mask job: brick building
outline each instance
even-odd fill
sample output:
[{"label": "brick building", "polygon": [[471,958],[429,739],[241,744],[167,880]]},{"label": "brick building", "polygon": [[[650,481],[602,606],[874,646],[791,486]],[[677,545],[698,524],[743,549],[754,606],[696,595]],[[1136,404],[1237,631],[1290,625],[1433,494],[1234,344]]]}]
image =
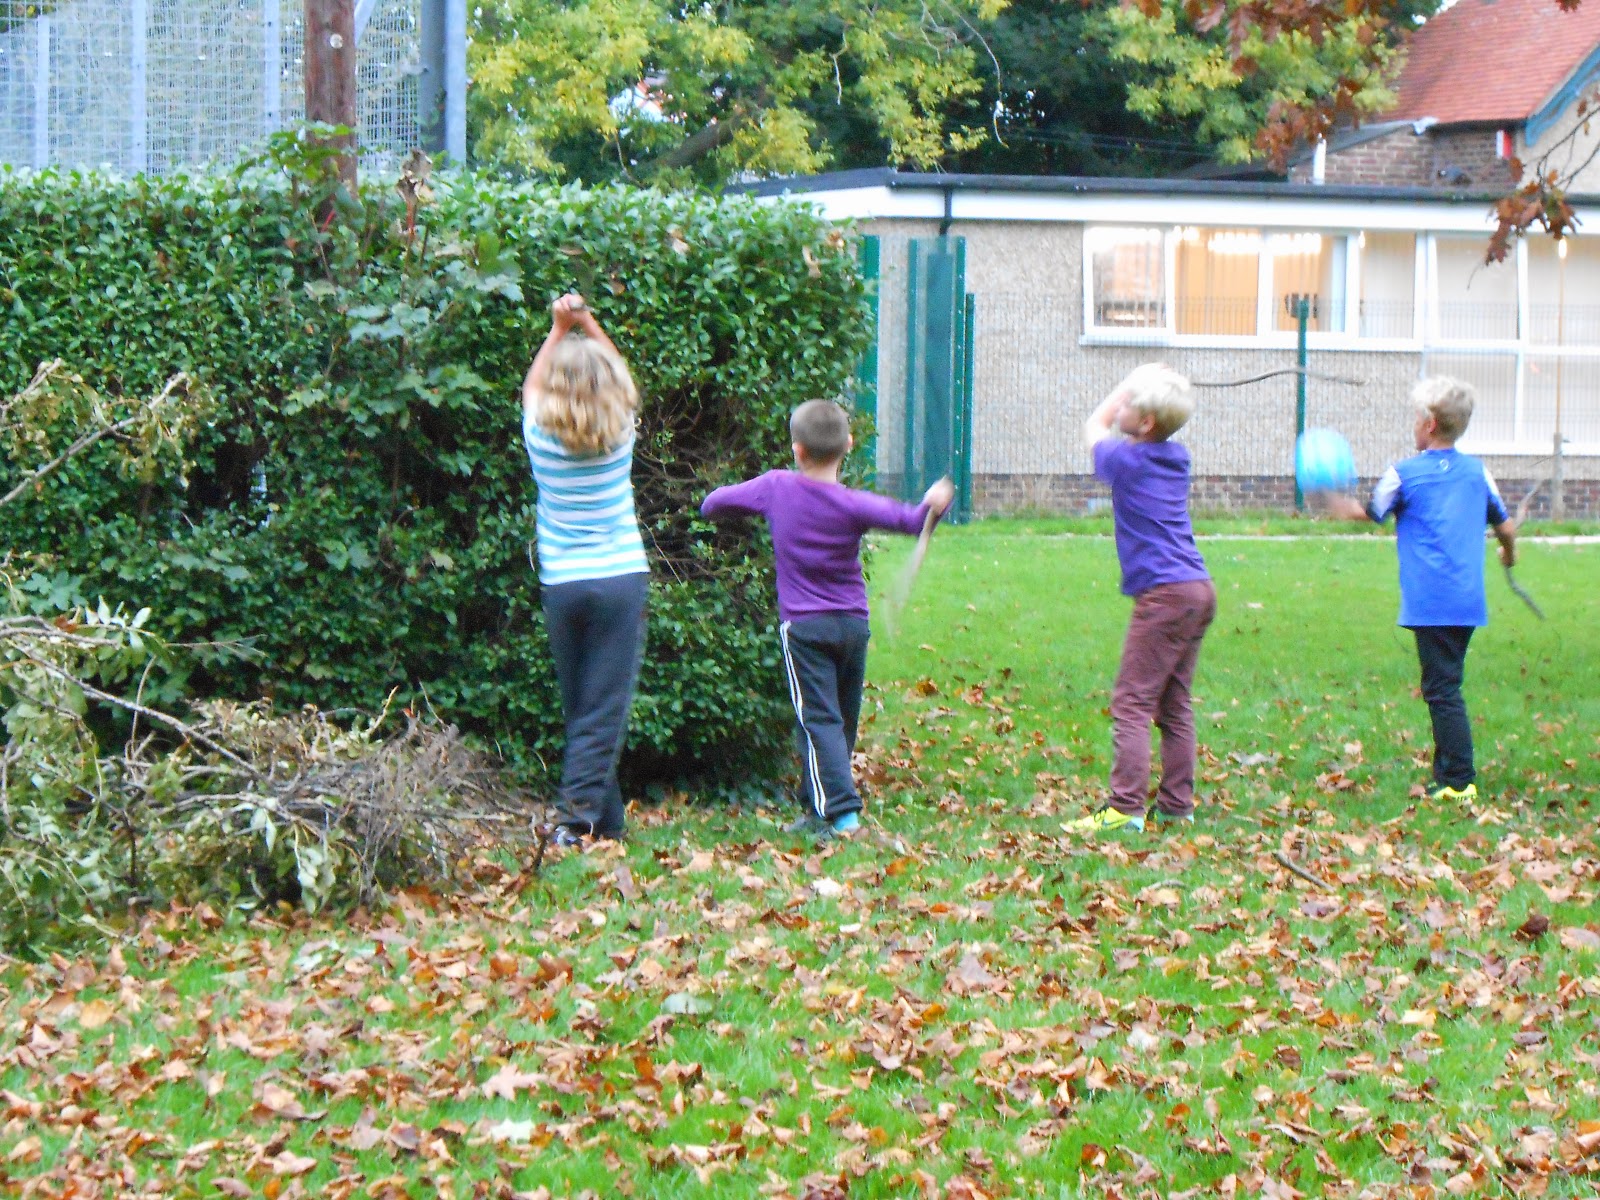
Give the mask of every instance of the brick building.
[{"label": "brick building", "polygon": [[[1485,458],[1512,502],[1550,476],[1554,437],[1562,436],[1567,515],[1600,516],[1600,237],[1583,228],[1560,248],[1549,238],[1521,239],[1507,262],[1484,266],[1493,190],[1241,181],[927,175],[871,170],[767,182],[744,189],[765,202],[806,202],[878,241],[879,349],[865,372],[876,415],[878,480],[887,488],[944,465],[951,442],[966,444],[967,493],[977,513],[1028,510],[1081,511],[1105,502],[1081,443],[1081,424],[1094,405],[1133,365],[1160,358],[1199,381],[1238,385],[1204,391],[1195,421],[1180,435],[1195,454],[1195,503],[1202,508],[1265,508],[1292,505],[1296,399],[1297,306],[1309,309],[1306,423],[1344,431],[1368,479],[1411,447],[1408,389],[1422,375],[1447,374],[1472,382],[1480,398],[1464,448]],[[958,430],[932,430],[920,382],[929,375],[934,328],[951,329],[951,313],[930,314],[927,287],[952,269],[958,271],[956,323],[971,331],[956,374],[971,397]],[[1574,197],[1581,213],[1600,208],[1600,196]],[[1543,489],[1532,512],[1544,512],[1550,489]]]},{"label": "brick building", "polygon": [[1575,175],[1573,191],[1600,191],[1600,164],[1591,162],[1600,132],[1584,129],[1594,109],[1582,101],[1600,85],[1600,5],[1585,2],[1569,13],[1552,0],[1462,0],[1429,20],[1412,35],[1398,83],[1396,107],[1364,126],[1335,135],[1319,153],[1307,153],[1291,168],[1291,181],[1375,186],[1507,189],[1513,181],[1511,160]]}]

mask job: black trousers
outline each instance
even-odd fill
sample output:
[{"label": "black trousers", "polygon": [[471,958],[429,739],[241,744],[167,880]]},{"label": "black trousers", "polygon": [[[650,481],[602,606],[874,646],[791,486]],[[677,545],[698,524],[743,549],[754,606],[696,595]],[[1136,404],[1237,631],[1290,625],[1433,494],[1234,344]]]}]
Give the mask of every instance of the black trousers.
[{"label": "black trousers", "polygon": [[638,573],[555,585],[541,589],[545,623],[560,689],[566,732],[558,821],[579,833],[616,837],[624,830],[625,808],[616,773],[625,740],[631,704],[645,642],[648,575]]},{"label": "black trousers", "polygon": [[781,628],[785,669],[796,716],[796,741],[801,764],[802,794],[813,814],[828,822],[863,807],[854,783],[851,762],[855,746],[864,680],[869,627],[865,619],[847,614],[823,614],[784,623]]},{"label": "black trousers", "polygon": [[1435,746],[1433,772],[1435,784],[1460,789],[1475,781],[1474,754],[1469,719],[1461,692],[1466,654],[1474,629],[1469,626],[1420,626],[1413,628],[1421,669],[1421,689],[1430,712]]}]

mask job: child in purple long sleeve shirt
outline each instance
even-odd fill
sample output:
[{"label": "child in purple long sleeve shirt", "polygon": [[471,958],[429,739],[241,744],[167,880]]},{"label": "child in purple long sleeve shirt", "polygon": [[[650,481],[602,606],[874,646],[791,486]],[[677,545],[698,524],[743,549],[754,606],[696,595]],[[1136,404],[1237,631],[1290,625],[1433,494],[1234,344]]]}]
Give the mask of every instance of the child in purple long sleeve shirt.
[{"label": "child in purple long sleeve shirt", "polygon": [[847,412],[831,401],[813,400],[800,405],[790,419],[796,470],[774,470],[747,482],[715,489],[704,501],[700,512],[709,519],[759,515],[769,523],[775,555],[780,626],[786,677],[796,716],[796,738],[809,823],[845,834],[858,827],[862,803],[853,780],[851,761],[856,741],[869,634],[867,593],[860,558],[860,541],[869,528],[919,535],[930,515],[940,517],[955,495],[948,479],[934,484],[917,507],[846,487],[838,482],[840,464],[852,445]]}]

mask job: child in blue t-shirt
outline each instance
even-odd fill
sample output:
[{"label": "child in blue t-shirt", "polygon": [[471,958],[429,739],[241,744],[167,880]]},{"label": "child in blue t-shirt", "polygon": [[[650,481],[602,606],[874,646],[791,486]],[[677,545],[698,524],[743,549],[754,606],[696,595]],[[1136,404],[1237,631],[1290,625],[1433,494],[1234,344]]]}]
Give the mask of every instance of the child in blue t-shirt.
[{"label": "child in blue t-shirt", "polygon": [[1470,386],[1447,377],[1421,380],[1413,390],[1415,444],[1420,453],[1389,467],[1376,485],[1371,501],[1365,506],[1350,496],[1329,497],[1329,512],[1343,519],[1382,522],[1392,513],[1396,518],[1401,603],[1398,625],[1413,630],[1420,660],[1423,698],[1429,706],[1435,745],[1431,797],[1436,800],[1468,801],[1477,798],[1471,730],[1461,690],[1467,647],[1475,629],[1487,623],[1483,542],[1484,524],[1492,525],[1505,566],[1515,563],[1515,526],[1492,478],[1479,460],[1454,449],[1470,420],[1475,396]]},{"label": "child in blue t-shirt", "polygon": [[1216,613],[1216,591],[1194,540],[1189,513],[1190,457],[1186,447],[1169,439],[1190,419],[1194,406],[1189,382],[1161,364],[1148,364],[1133,371],[1097,408],[1084,426],[1097,477],[1110,486],[1122,592],[1135,600],[1112,694],[1114,757],[1109,801],[1103,808],[1066,826],[1070,833],[1092,834],[1145,827],[1151,770],[1150,731],[1152,723],[1161,730],[1160,775],[1155,808],[1168,821],[1193,823],[1197,747],[1191,703],[1191,686],[1203,638]]}]

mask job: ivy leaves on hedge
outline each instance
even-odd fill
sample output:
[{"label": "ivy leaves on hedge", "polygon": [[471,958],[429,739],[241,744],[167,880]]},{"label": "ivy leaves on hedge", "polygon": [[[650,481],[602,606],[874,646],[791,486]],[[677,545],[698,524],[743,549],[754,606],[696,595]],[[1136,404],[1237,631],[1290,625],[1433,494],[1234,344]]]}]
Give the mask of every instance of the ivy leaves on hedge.
[{"label": "ivy leaves on hedge", "polygon": [[871,335],[865,289],[848,243],[810,210],[705,196],[513,186],[471,177],[432,180],[434,195],[411,227],[399,197],[372,185],[320,224],[312,194],[276,164],[262,163],[234,175],[115,181],[94,176],[0,174],[0,389],[17,391],[42,360],[60,357],[108,396],[149,391],[180,370],[200,381],[217,402],[187,470],[145,480],[119,478],[90,456],[48,481],[27,511],[0,515],[0,536],[27,555],[29,594],[78,602],[102,596],[151,610],[169,640],[248,639],[260,658],[209,664],[179,681],[192,699],[219,696],[375,709],[398,686],[536,774],[560,749],[560,717],[531,564],[534,492],[520,443],[517,386],[548,325],[548,299],[578,285],[630,360],[644,396],[635,481],[654,577],[650,640],[629,747],[634,770],[658,776],[706,767],[765,774],[783,766],[784,699],[777,673],[770,564],[751,531],[713,531],[695,515],[706,490],[784,462],[788,412],[806,397],[843,394]]}]

